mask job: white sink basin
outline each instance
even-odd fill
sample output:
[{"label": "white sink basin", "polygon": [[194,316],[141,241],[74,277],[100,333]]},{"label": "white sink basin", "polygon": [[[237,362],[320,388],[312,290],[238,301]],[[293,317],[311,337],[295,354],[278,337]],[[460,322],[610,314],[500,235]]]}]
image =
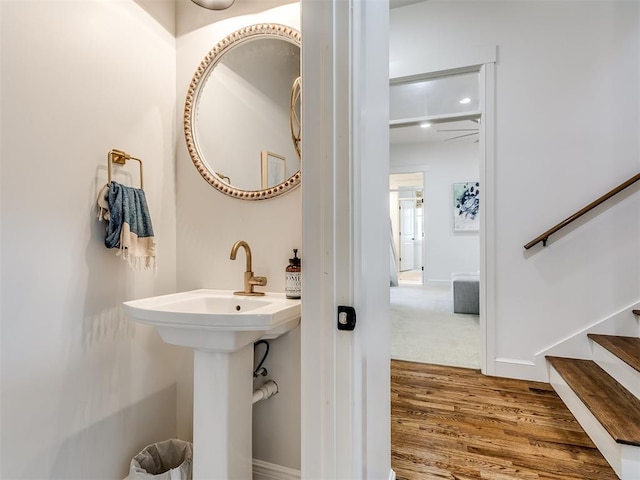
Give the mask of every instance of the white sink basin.
[{"label": "white sink basin", "polygon": [[124,312],[136,321],[155,326],[165,342],[207,351],[220,352],[232,352],[258,340],[275,338],[299,325],[301,311],[300,300],[287,299],[283,293],[267,293],[263,296],[250,297],[234,295],[232,291],[201,289],[196,290],[147,298],[123,303]]}]

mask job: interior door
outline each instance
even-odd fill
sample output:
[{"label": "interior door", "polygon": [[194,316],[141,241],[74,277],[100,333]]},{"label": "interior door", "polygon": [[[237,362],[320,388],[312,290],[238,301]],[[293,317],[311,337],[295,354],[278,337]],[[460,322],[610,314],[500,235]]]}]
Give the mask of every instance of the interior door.
[{"label": "interior door", "polygon": [[400,266],[400,272],[412,270],[418,268],[415,263],[416,258],[415,251],[416,233],[415,229],[416,223],[416,211],[414,199],[401,199],[399,208],[400,216],[399,222]]},{"label": "interior door", "polygon": [[[387,194],[389,181],[388,74],[389,0],[302,0],[302,76],[305,80],[302,96],[302,131],[305,166],[302,183],[303,250],[305,254],[301,330],[302,449],[301,476],[305,479],[393,479],[390,462],[389,257],[389,202]],[[354,330],[339,328],[338,306],[353,306],[358,314]]]}]

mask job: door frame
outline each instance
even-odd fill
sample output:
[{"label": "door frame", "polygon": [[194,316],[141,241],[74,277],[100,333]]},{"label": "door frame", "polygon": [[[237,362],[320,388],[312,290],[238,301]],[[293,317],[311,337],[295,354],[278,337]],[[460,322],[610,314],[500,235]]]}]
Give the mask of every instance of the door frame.
[{"label": "door frame", "polygon": [[425,285],[426,281],[427,263],[427,255],[426,257],[428,234],[426,227],[427,226],[426,205],[424,202],[424,193],[426,181],[428,173],[428,169],[426,166],[412,165],[390,166],[389,169],[389,175],[412,173],[422,173],[423,202],[423,206],[422,229],[423,233],[422,244],[422,272],[421,276],[422,280],[422,285]]},{"label": "door frame", "polygon": [[[496,375],[495,340],[495,288],[496,274],[495,264],[496,254],[495,231],[495,134],[495,47],[492,56],[491,51],[483,50],[481,57],[484,63],[479,62],[468,65],[460,65],[444,70],[423,72],[417,71],[407,72],[401,77],[390,78],[390,84],[411,80],[441,77],[466,72],[479,72],[479,101],[478,112],[480,120],[479,141],[479,180],[481,187],[481,208],[479,236],[480,250],[480,265],[479,288],[480,302],[479,315],[480,337],[480,368],[484,375]],[[391,173],[404,173],[408,171],[416,171],[420,166],[402,165],[391,169]],[[429,170],[423,167],[425,180]]]}]

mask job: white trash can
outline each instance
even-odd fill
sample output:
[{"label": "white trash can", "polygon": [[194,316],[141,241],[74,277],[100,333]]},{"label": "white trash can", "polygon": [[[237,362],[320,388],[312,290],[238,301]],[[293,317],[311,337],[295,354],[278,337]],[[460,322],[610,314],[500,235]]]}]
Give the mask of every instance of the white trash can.
[{"label": "white trash can", "polygon": [[131,460],[128,480],[192,480],[192,444],[188,442],[176,439],[171,439],[147,446]]}]

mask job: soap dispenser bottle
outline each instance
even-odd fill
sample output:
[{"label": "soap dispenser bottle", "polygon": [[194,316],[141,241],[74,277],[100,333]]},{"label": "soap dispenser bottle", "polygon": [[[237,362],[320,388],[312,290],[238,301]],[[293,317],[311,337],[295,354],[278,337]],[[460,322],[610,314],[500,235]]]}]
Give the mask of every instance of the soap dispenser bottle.
[{"label": "soap dispenser bottle", "polygon": [[293,299],[297,299],[301,298],[301,259],[297,255],[298,249],[293,249],[294,253],[294,257],[289,259],[289,264],[286,268],[286,275],[285,292],[286,298]]}]

